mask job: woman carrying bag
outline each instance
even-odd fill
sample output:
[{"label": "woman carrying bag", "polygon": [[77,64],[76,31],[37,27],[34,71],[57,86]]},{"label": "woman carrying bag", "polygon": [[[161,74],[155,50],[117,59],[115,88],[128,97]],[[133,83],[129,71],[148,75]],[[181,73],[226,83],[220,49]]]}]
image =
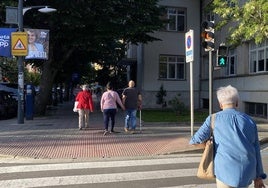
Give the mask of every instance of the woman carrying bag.
[{"label": "woman carrying bag", "polygon": [[[235,110],[238,106],[239,97],[237,89],[229,85],[225,87],[220,87],[217,91],[217,98],[222,111],[216,113],[215,117],[213,134],[214,136],[214,172],[216,179],[217,188],[246,188],[254,181],[255,188],[261,188],[265,187],[262,179],[266,179],[266,175],[264,172],[260,152],[260,148],[257,127],[254,121],[246,114]],[[209,139],[211,131],[210,123],[211,117],[209,116],[203,124],[190,140],[190,144],[200,144],[205,142]]]}]

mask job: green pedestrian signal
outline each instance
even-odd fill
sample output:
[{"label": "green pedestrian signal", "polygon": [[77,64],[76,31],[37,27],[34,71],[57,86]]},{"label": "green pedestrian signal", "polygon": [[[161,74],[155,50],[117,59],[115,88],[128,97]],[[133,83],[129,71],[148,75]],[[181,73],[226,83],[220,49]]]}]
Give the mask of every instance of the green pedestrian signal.
[{"label": "green pedestrian signal", "polygon": [[225,56],[218,56],[218,61],[217,59],[218,63],[217,61],[218,66],[223,67],[225,67],[227,64],[227,57]]},{"label": "green pedestrian signal", "polygon": [[220,67],[225,67],[227,65],[228,55],[228,48],[226,46],[222,45],[220,45],[218,50],[217,51],[217,66]]}]

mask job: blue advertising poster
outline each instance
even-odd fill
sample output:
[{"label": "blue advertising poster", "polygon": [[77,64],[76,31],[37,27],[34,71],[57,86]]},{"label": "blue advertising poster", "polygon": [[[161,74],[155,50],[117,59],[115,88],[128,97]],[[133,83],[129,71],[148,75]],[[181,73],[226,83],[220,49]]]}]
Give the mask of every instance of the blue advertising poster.
[{"label": "blue advertising poster", "polygon": [[49,30],[39,29],[23,29],[27,32],[28,36],[28,55],[24,58],[27,59],[43,59],[47,60],[48,59],[49,45]]},{"label": "blue advertising poster", "polygon": [[0,28],[0,56],[7,57],[12,57],[11,52],[11,33],[16,31],[16,28]]}]

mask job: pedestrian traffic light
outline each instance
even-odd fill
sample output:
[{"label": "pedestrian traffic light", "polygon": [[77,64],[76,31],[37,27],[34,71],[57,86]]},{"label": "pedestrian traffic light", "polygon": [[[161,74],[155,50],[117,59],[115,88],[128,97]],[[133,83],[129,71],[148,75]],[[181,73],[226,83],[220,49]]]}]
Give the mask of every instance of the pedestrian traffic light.
[{"label": "pedestrian traffic light", "polygon": [[202,27],[204,30],[203,32],[202,30],[201,36],[203,40],[202,45],[202,46],[205,50],[206,51],[213,51],[214,49],[214,21],[206,21],[202,23]]},{"label": "pedestrian traffic light", "polygon": [[228,56],[228,51],[227,47],[222,45],[223,46],[219,46],[219,48],[217,52],[217,66],[221,67],[225,67],[227,64],[227,59],[228,61],[227,54]]},{"label": "pedestrian traffic light", "polygon": [[225,67],[227,64],[227,57],[225,56],[218,56],[217,61],[218,66],[223,67]]}]

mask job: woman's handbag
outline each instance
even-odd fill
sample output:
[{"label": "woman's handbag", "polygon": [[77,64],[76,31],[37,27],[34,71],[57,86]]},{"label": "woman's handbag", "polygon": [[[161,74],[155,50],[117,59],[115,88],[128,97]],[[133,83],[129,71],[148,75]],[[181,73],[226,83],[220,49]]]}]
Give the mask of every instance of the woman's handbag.
[{"label": "woman's handbag", "polygon": [[78,107],[78,101],[75,101],[74,104],[73,112],[78,112],[77,105]]},{"label": "woman's handbag", "polygon": [[199,166],[197,174],[197,177],[203,179],[211,179],[211,180],[215,179],[214,170],[214,153],[213,138],[213,134],[214,124],[215,114],[212,114],[211,119],[211,125],[210,123],[211,130],[211,134],[210,139],[206,141],[205,147]]}]

